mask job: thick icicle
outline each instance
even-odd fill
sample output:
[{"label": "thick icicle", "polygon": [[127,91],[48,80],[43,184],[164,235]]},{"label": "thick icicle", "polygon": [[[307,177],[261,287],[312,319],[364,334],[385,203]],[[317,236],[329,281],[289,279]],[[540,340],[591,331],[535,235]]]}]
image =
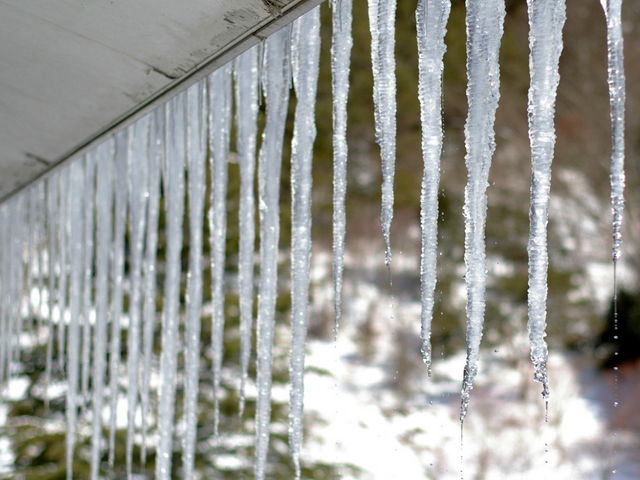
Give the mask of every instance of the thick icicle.
[{"label": "thick icicle", "polygon": [[225,64],[209,76],[209,138],[212,186],[211,191],[211,204],[208,214],[211,254],[212,296],[212,330],[211,334],[213,366],[214,437],[218,438],[219,422],[219,399],[224,343],[224,287],[226,232],[226,203],[231,112],[231,64]]},{"label": "thick icicle", "polygon": [[143,270],[144,274],[143,285],[144,294],[143,311],[143,329],[142,348],[143,356],[140,382],[141,426],[142,439],[141,452],[141,463],[145,465],[147,448],[146,442],[147,428],[147,419],[149,411],[149,398],[151,367],[156,315],[156,271],[160,190],[160,171],[164,156],[164,110],[159,108],[152,113],[150,121],[150,140],[148,162],[148,202],[144,262]]},{"label": "thick icicle", "polygon": [[292,221],[291,232],[291,288],[292,310],[292,340],[290,358],[290,383],[289,441],[297,480],[301,477],[300,456],[303,440],[304,372],[304,361],[308,314],[309,276],[311,253],[311,209],[313,144],[316,136],[315,109],[319,68],[320,38],[320,27],[319,6],[293,22],[291,45],[291,52],[293,83],[297,99],[292,143],[291,168]]},{"label": "thick icicle", "polygon": [[346,210],[345,205],[347,185],[347,171],[348,147],[346,135],[347,127],[347,107],[349,88],[350,61],[352,44],[352,0],[332,0],[332,35],[331,58],[333,106],[333,268],[335,331],[337,335],[341,320],[345,238],[346,234]]},{"label": "thick icicle", "polygon": [[240,168],[241,183],[240,188],[239,223],[239,265],[238,270],[241,349],[240,355],[241,373],[239,394],[240,398],[239,416],[244,414],[245,398],[245,388],[248,378],[248,371],[251,352],[253,313],[253,284],[254,272],[255,216],[254,185],[257,128],[259,71],[258,66],[259,47],[255,46],[236,59],[234,66],[236,106],[237,146]]},{"label": "thick icicle", "polygon": [[181,273],[182,226],[184,206],[184,170],[186,149],[185,134],[185,93],[172,98],[165,106],[166,144],[166,153],[163,173],[167,227],[167,239],[166,270],[164,292],[165,301],[162,322],[159,405],[158,410],[158,427],[159,437],[157,449],[155,476],[156,480],[168,480],[173,476],[171,471],[175,405],[177,360],[179,346],[178,333]]},{"label": "thick icicle", "polygon": [[421,353],[429,374],[431,374],[431,332],[437,275],[438,205],[438,196],[440,173],[440,162],[443,138],[442,121],[442,86],[443,58],[446,50],[445,39],[447,24],[451,7],[450,0],[420,0],[416,12],[417,36],[419,60],[419,98],[421,110],[423,166],[423,174],[421,192],[421,220],[422,236],[420,274],[421,280],[421,334],[422,342]]},{"label": "thick icicle", "polygon": [[183,477],[188,480],[193,479],[197,423],[201,318],[202,294],[202,256],[203,216],[205,189],[206,135],[205,82],[199,82],[187,91],[187,148],[189,240],[189,265],[186,304],[187,313],[185,337],[185,382],[184,405],[185,428],[182,457]]},{"label": "thick icicle", "polygon": [[621,13],[622,7],[622,0],[600,0],[605,13],[607,25],[608,67],[608,79],[610,102],[612,135],[612,146],[610,180],[611,184],[611,198],[613,218],[613,237],[612,256],[614,264],[614,271],[621,254],[625,177],[624,166],[625,152],[624,148],[625,126],[625,97],[624,50]]},{"label": "thick icicle", "polygon": [[368,9],[370,28],[372,38],[371,45],[371,53],[374,84],[373,88],[376,140],[380,147],[382,166],[382,198],[381,221],[385,245],[385,263],[390,269],[391,259],[391,242],[390,237],[393,214],[395,161],[396,153],[396,87],[395,64],[395,16],[397,4],[397,0],[368,0]]},{"label": "thick icicle", "polygon": [[259,158],[260,265],[260,271],[257,328],[257,386],[258,394],[256,412],[255,476],[257,480],[264,480],[270,431],[272,370],[272,348],[275,323],[275,310],[277,295],[277,282],[279,227],[279,194],[283,139],[289,98],[290,80],[290,48],[289,43],[290,27],[285,27],[271,36],[265,41],[262,71],[262,85],[266,100],[266,121]]},{"label": "thick icicle", "polygon": [[87,404],[89,397],[90,359],[91,345],[91,329],[90,314],[92,307],[94,245],[95,225],[94,221],[95,213],[95,150],[87,154],[85,161],[85,179],[83,196],[84,204],[83,208],[84,220],[84,253],[83,294],[82,315],[83,319],[82,332],[81,390],[83,399],[83,406]]},{"label": "thick icicle", "polygon": [[468,97],[469,111],[465,126],[466,164],[468,175],[464,205],[465,227],[465,256],[467,295],[467,353],[462,390],[460,417],[462,423],[467,413],[470,394],[477,371],[480,345],[484,320],[486,277],[485,229],[487,204],[486,192],[490,167],[495,145],[494,121],[499,98],[499,54],[505,11],[504,0],[488,0],[481,2],[467,0],[466,4]]},{"label": "thick icicle", "polygon": [[95,294],[96,316],[94,335],[92,390],[92,434],[91,457],[91,480],[97,480],[99,476],[100,461],[102,448],[101,444],[102,436],[102,414],[106,368],[108,312],[109,286],[109,261],[112,237],[113,176],[113,141],[110,140],[96,148],[96,158],[97,170],[96,181],[96,288]]},{"label": "thick icicle", "polygon": [[66,470],[67,480],[71,480],[73,476],[73,463],[77,426],[78,389],[80,350],[79,321],[82,298],[83,260],[84,241],[83,234],[83,217],[84,163],[76,161],[69,168],[69,181],[68,190],[64,192],[68,210],[70,229],[69,241],[70,247],[70,316],[68,338],[66,412],[67,427],[66,438]]},{"label": "thick icicle", "polygon": [[149,150],[149,116],[145,116],[136,122],[130,129],[128,152],[128,180],[130,239],[130,261],[129,275],[130,279],[129,326],[127,340],[127,369],[128,373],[127,392],[127,429],[126,460],[127,478],[131,480],[132,476],[133,443],[134,439],[135,416],[138,396],[138,382],[140,351],[140,316],[142,263],[146,220],[146,207],[148,194],[147,181],[147,161]]},{"label": "thick icicle", "polygon": [[112,262],[112,278],[113,286],[111,302],[111,331],[109,361],[109,384],[110,406],[109,437],[109,466],[113,467],[115,459],[115,446],[117,413],[119,392],[119,379],[121,339],[121,319],[123,311],[123,296],[125,237],[127,210],[127,139],[128,131],[124,130],[115,135],[114,176],[114,230]]},{"label": "thick icicle", "polygon": [[542,397],[547,400],[549,392],[547,376],[547,346],[545,341],[548,257],[547,248],[547,230],[552,161],[554,153],[555,139],[554,117],[556,92],[559,81],[559,60],[562,49],[562,30],[565,20],[565,0],[528,0],[530,58],[529,56],[531,82],[529,92],[528,112],[529,122],[529,134],[532,156],[532,175],[530,217],[530,234],[528,244],[529,266],[528,313],[528,327],[531,349],[530,353],[534,368],[534,379],[542,383],[543,387]]}]

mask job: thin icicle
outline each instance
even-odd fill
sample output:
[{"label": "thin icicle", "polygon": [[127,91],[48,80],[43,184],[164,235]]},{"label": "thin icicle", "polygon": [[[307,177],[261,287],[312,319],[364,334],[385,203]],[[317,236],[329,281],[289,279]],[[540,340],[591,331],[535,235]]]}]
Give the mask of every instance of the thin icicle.
[{"label": "thin icicle", "polygon": [[462,391],[460,418],[462,423],[467,413],[470,394],[477,371],[480,345],[484,320],[486,277],[485,228],[487,205],[486,192],[490,167],[495,145],[494,121],[499,99],[499,50],[502,36],[505,11],[504,0],[487,0],[483,2],[467,0],[466,4],[468,96],[469,112],[465,126],[466,164],[468,175],[464,205],[465,227],[465,256],[467,295],[467,352]]},{"label": "thin icicle", "polygon": [[289,98],[290,80],[290,48],[289,43],[290,27],[285,27],[271,36],[265,41],[262,71],[262,85],[266,100],[266,121],[259,158],[259,172],[260,252],[260,272],[257,329],[257,388],[258,392],[256,414],[255,476],[257,480],[264,480],[270,430],[272,370],[272,348],[275,323],[275,310],[277,295],[277,282],[279,227],[279,194],[283,139]]},{"label": "thin icicle", "polygon": [[129,271],[130,282],[129,325],[127,341],[128,378],[127,387],[127,431],[126,460],[127,478],[131,480],[132,476],[133,445],[134,441],[135,414],[137,409],[140,348],[140,316],[142,264],[146,221],[146,210],[148,193],[147,182],[147,159],[149,151],[149,116],[145,116],[136,122],[130,129],[128,152],[128,178],[130,241],[130,256],[131,260]]},{"label": "thin icicle", "polygon": [[155,475],[157,480],[169,480],[172,476],[172,462],[177,360],[179,346],[178,331],[180,299],[181,270],[182,228],[184,205],[184,170],[186,149],[185,134],[185,94],[181,93],[165,104],[166,152],[163,173],[167,227],[167,245],[164,296],[165,300],[162,322],[159,405],[158,412],[158,427],[159,437],[157,449]]},{"label": "thin icicle", "polygon": [[80,315],[82,304],[82,284],[84,265],[83,259],[84,253],[83,222],[84,191],[84,163],[77,160],[69,166],[69,179],[68,190],[64,192],[68,210],[70,229],[69,235],[70,253],[70,316],[68,338],[66,412],[67,427],[66,438],[66,472],[67,480],[72,480],[74,476],[73,464],[77,427],[78,387],[80,352],[80,333],[79,329]]},{"label": "thin icicle", "polygon": [[565,0],[528,0],[530,54],[529,58],[531,83],[528,102],[529,132],[532,156],[532,175],[530,217],[530,234],[528,244],[529,266],[528,313],[528,327],[531,350],[530,354],[534,369],[534,379],[543,385],[543,399],[547,400],[549,393],[547,374],[547,346],[545,341],[548,261],[547,244],[547,230],[552,161],[554,153],[555,139],[554,117],[556,92],[559,82],[559,60],[562,49],[562,30],[565,20]]},{"label": "thin icicle", "polygon": [[349,91],[349,80],[351,51],[353,42],[352,37],[352,0],[332,0],[332,35],[331,58],[333,110],[333,272],[334,294],[335,329],[336,336],[339,329],[342,313],[342,301],[344,258],[346,227],[346,205],[348,145],[346,136],[347,128],[347,106]]},{"label": "thin icicle", "polygon": [[93,366],[92,385],[92,431],[91,454],[91,480],[99,479],[100,462],[102,450],[102,413],[104,397],[104,388],[106,369],[109,286],[109,277],[110,269],[109,261],[112,238],[113,177],[113,158],[114,148],[113,141],[110,140],[96,148],[97,181],[96,190],[96,266],[95,295],[96,317],[94,332]]},{"label": "thin icicle", "polygon": [[248,371],[251,352],[253,313],[253,286],[254,270],[255,218],[254,185],[257,130],[257,121],[259,94],[258,89],[259,76],[258,61],[259,47],[255,46],[236,59],[234,66],[236,106],[237,146],[240,168],[241,183],[240,188],[239,223],[239,263],[238,270],[241,349],[240,354],[241,373],[239,395],[239,415],[243,416],[245,404],[245,388],[248,378]]},{"label": "thin icicle", "polygon": [[113,285],[111,304],[111,319],[109,367],[110,420],[109,425],[109,466],[114,467],[116,442],[115,441],[117,425],[116,426],[119,391],[119,379],[121,339],[121,319],[123,311],[123,292],[125,241],[127,210],[127,129],[116,134],[115,139],[114,174],[114,194],[115,198],[114,211],[114,223],[112,279]]},{"label": "thin icicle", "polygon": [[184,416],[185,420],[185,433],[183,439],[182,463],[183,467],[183,478],[189,480],[194,477],[194,463],[196,442],[199,380],[199,369],[202,298],[202,263],[203,217],[205,189],[206,135],[205,82],[200,82],[187,90],[187,143],[189,242],[189,266],[186,305],[187,312],[186,325]]},{"label": "thin icicle", "polygon": [[84,255],[83,260],[84,266],[82,318],[83,316],[82,333],[81,390],[84,406],[88,402],[89,394],[89,382],[91,367],[90,363],[91,341],[91,329],[90,314],[92,307],[93,276],[95,221],[95,171],[96,167],[95,156],[95,150],[87,154],[85,161],[85,179],[83,196],[84,204],[83,208],[84,218]]},{"label": "thin icicle", "polygon": [[214,437],[218,438],[219,430],[219,401],[224,342],[224,288],[226,229],[226,202],[231,111],[231,64],[225,64],[209,76],[209,138],[212,186],[211,191],[211,202],[208,214],[211,254],[212,296],[212,330],[211,334],[213,366]]},{"label": "thin icicle", "polygon": [[291,170],[292,221],[291,232],[291,288],[292,310],[292,340],[290,356],[290,382],[289,441],[297,480],[301,479],[300,456],[303,440],[304,382],[304,361],[308,316],[309,276],[311,253],[311,209],[313,144],[316,136],[315,109],[319,68],[320,38],[320,25],[319,6],[293,22],[291,45],[291,52],[293,83],[297,99],[292,143]]},{"label": "thin icicle", "polygon": [[423,174],[421,192],[421,222],[422,236],[420,274],[421,280],[421,336],[422,342],[421,353],[429,375],[431,375],[431,330],[437,278],[438,196],[443,135],[442,124],[442,88],[443,58],[447,47],[444,42],[451,5],[449,0],[420,0],[416,12],[416,16],[419,68],[419,96],[421,111],[423,167]]},{"label": "thin icicle", "polygon": [[143,310],[143,328],[142,349],[143,355],[140,384],[141,426],[142,439],[141,452],[141,464],[146,464],[147,441],[147,418],[149,414],[149,399],[150,381],[156,314],[156,272],[159,210],[160,202],[160,173],[161,165],[164,161],[164,139],[165,135],[164,124],[164,109],[156,109],[153,113],[150,120],[150,135],[148,165],[148,197],[147,222],[143,271],[144,275],[143,284],[144,295]]},{"label": "thin icicle", "polygon": [[385,263],[389,269],[392,256],[390,235],[393,215],[395,162],[396,154],[396,87],[395,64],[395,16],[397,4],[397,0],[368,0],[368,8],[371,36],[371,53],[374,84],[373,88],[376,140],[380,147],[382,166],[382,198],[381,221],[385,245]]},{"label": "thin icicle", "polygon": [[69,184],[69,169],[62,169],[57,176],[58,181],[59,225],[57,230],[58,236],[58,288],[56,296],[58,311],[58,321],[57,338],[58,342],[57,363],[62,372],[65,368],[65,338],[66,324],[67,302],[68,253],[68,241],[70,225],[68,219],[68,207],[65,193],[67,192]]},{"label": "thin icicle", "polygon": [[58,238],[57,231],[59,227],[58,209],[58,191],[57,172],[47,178],[46,183],[47,225],[47,243],[48,277],[47,281],[48,303],[48,325],[45,376],[45,408],[49,410],[49,401],[48,388],[50,384],[53,365],[54,327],[55,329],[54,312],[54,293],[56,290],[56,272],[55,259],[57,256],[57,242]]},{"label": "thin icicle", "polygon": [[624,167],[625,153],[624,147],[625,129],[625,99],[624,46],[622,31],[622,20],[621,16],[622,0],[600,0],[605,13],[607,25],[608,77],[611,116],[612,140],[611,169],[610,175],[612,211],[613,215],[612,254],[615,275],[616,266],[621,254],[625,177]]}]

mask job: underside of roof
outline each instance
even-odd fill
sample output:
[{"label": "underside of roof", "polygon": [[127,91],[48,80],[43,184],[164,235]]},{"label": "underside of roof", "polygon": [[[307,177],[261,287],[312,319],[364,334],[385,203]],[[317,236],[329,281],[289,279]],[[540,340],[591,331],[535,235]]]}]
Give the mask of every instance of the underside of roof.
[{"label": "underside of roof", "polygon": [[66,159],[83,150],[109,132],[129,122],[177,90],[195,81],[319,3],[322,0],[190,0],[183,2],[167,0],[139,0],[132,2],[93,0],[0,0],[0,198],[5,198]]}]

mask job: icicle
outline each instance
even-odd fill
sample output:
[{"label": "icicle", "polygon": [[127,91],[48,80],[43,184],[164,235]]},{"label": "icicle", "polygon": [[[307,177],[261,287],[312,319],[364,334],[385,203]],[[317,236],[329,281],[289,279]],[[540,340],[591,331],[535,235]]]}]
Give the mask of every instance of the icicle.
[{"label": "icicle", "polygon": [[68,189],[64,193],[66,203],[67,201],[70,229],[69,235],[70,253],[70,289],[69,293],[70,313],[67,354],[67,371],[66,418],[67,422],[66,443],[66,470],[67,480],[73,480],[73,463],[77,426],[78,387],[80,352],[79,321],[82,298],[82,291],[84,244],[83,232],[84,180],[84,163],[78,159],[68,167],[69,173],[69,180]]},{"label": "icicle", "polygon": [[421,220],[422,236],[420,274],[421,280],[421,301],[422,305],[421,318],[422,358],[431,376],[431,332],[437,275],[438,207],[438,196],[443,135],[442,126],[442,86],[443,58],[446,50],[445,39],[447,24],[451,7],[450,0],[420,0],[416,12],[417,36],[419,58],[419,97],[421,109],[423,168],[421,195]]},{"label": "icicle", "polygon": [[391,245],[390,238],[393,213],[394,193],[393,189],[394,181],[396,149],[396,88],[395,65],[395,17],[397,0],[368,0],[368,9],[370,28],[372,38],[371,51],[374,85],[374,107],[376,130],[376,140],[380,147],[382,163],[382,200],[381,221],[385,245],[385,263],[390,269],[391,259]]},{"label": "icicle", "polygon": [[185,94],[180,94],[165,104],[166,146],[166,153],[163,173],[167,227],[166,271],[164,296],[165,300],[162,324],[160,371],[160,386],[158,416],[159,439],[157,449],[155,474],[157,480],[169,480],[172,475],[171,469],[176,385],[177,358],[179,345],[178,333],[180,297],[182,230],[184,190],[185,136]]},{"label": "icicle", "polygon": [[202,293],[202,256],[203,216],[205,187],[206,137],[205,82],[200,82],[187,90],[187,142],[189,241],[189,266],[186,305],[187,313],[186,326],[184,415],[185,419],[185,433],[183,439],[183,452],[182,456],[183,478],[192,479],[194,475],[194,465],[197,424],[198,399]]},{"label": "icicle", "polygon": [[331,58],[333,105],[333,266],[335,331],[336,337],[339,328],[342,314],[342,293],[344,262],[344,255],[346,228],[346,211],[345,204],[347,185],[347,170],[348,148],[346,135],[347,127],[347,105],[349,90],[349,79],[351,50],[353,42],[351,33],[352,27],[352,0],[332,0],[332,35]]},{"label": "icicle", "polygon": [[141,464],[146,464],[146,451],[147,419],[149,411],[149,397],[151,366],[156,314],[156,272],[158,229],[160,190],[160,173],[161,165],[164,161],[164,139],[165,135],[164,110],[159,108],[154,111],[150,120],[150,140],[148,162],[148,211],[143,272],[144,272],[143,287],[144,292],[143,315],[143,332],[142,347],[143,355],[140,392],[142,441],[141,450]]},{"label": "icicle", "polygon": [[58,181],[59,225],[57,230],[58,236],[58,288],[57,292],[58,320],[57,338],[58,342],[58,351],[57,362],[60,370],[64,371],[65,367],[65,338],[67,306],[66,302],[67,296],[68,256],[67,257],[69,230],[70,226],[68,220],[68,207],[65,194],[68,190],[69,182],[69,169],[62,169],[57,176]]},{"label": "icicle", "polygon": [[241,181],[240,190],[239,223],[239,265],[238,270],[241,349],[241,373],[239,394],[240,398],[239,414],[243,416],[245,404],[245,388],[248,378],[248,371],[251,349],[253,314],[253,280],[254,268],[253,263],[255,236],[255,215],[254,188],[258,103],[258,85],[259,79],[258,58],[259,48],[256,46],[239,56],[236,60],[234,66],[236,105],[237,139],[237,148],[239,157]]},{"label": "icicle", "polygon": [[316,136],[315,115],[315,108],[319,68],[320,38],[320,27],[319,6],[295,21],[292,29],[291,52],[293,83],[297,98],[292,145],[291,168],[292,221],[291,232],[291,287],[292,309],[292,340],[290,358],[290,378],[291,384],[289,422],[289,441],[297,480],[300,480],[300,453],[303,441],[304,363],[308,315],[309,275],[311,252],[311,203],[313,144]]},{"label": "icicle", "polygon": [[147,182],[147,161],[149,150],[149,116],[145,116],[136,122],[130,129],[128,152],[128,181],[130,232],[130,256],[131,260],[129,269],[130,283],[129,324],[127,340],[128,381],[127,400],[127,434],[126,457],[127,479],[132,480],[132,467],[135,417],[138,395],[138,382],[140,351],[140,316],[142,263],[146,220],[146,209],[148,193]]},{"label": "icicle", "polygon": [[127,210],[127,129],[116,134],[115,139],[114,174],[114,194],[115,198],[114,217],[114,225],[112,279],[113,284],[111,308],[111,331],[109,365],[110,418],[109,425],[109,466],[113,467],[115,459],[115,444],[117,414],[119,390],[119,378],[121,339],[121,328],[120,324],[123,311],[123,292],[125,241]]},{"label": "icicle", "polygon": [[529,57],[531,84],[529,91],[529,133],[532,155],[532,177],[530,215],[530,235],[528,243],[529,264],[528,317],[528,326],[531,349],[531,358],[534,368],[534,378],[543,384],[543,399],[547,400],[549,393],[547,374],[547,346],[545,341],[548,255],[547,250],[547,229],[552,160],[554,155],[555,135],[554,121],[556,92],[559,81],[559,59],[562,48],[562,30],[565,20],[565,0],[528,0],[530,59]]},{"label": "icicle", "polygon": [[208,213],[211,253],[212,295],[212,339],[214,422],[214,437],[218,438],[219,428],[219,395],[224,343],[224,286],[226,231],[227,164],[228,160],[231,111],[231,64],[227,64],[212,73],[209,78],[209,139],[212,183],[210,208]]},{"label": "icicle", "polygon": [[610,101],[612,137],[611,171],[610,175],[611,187],[611,198],[613,217],[613,237],[612,255],[614,266],[614,289],[617,290],[616,267],[621,254],[625,178],[624,165],[625,153],[624,149],[625,125],[625,97],[624,50],[621,13],[622,5],[622,0],[601,0],[607,23],[608,79]]},{"label": "icicle", "polygon": [[84,258],[83,298],[82,313],[83,318],[82,333],[81,389],[83,400],[83,404],[87,402],[89,397],[89,392],[91,337],[91,329],[90,314],[92,306],[94,247],[94,232],[95,226],[94,222],[95,210],[95,150],[87,154],[85,162],[85,180],[83,196],[84,204]]},{"label": "icicle", "polygon": [[58,189],[57,172],[47,178],[46,183],[47,223],[47,230],[48,242],[47,246],[48,274],[47,288],[48,294],[48,325],[45,376],[45,408],[49,410],[49,403],[48,388],[50,384],[53,359],[53,355],[54,329],[55,325],[54,316],[54,293],[56,290],[56,276],[55,259],[57,256],[57,230],[59,226],[59,221],[58,214],[59,210],[57,201],[58,195]]},{"label": "icicle", "polygon": [[37,198],[35,185],[33,185],[25,193],[27,199],[28,211],[26,245],[26,292],[25,296],[26,304],[26,314],[32,326],[35,314],[34,304],[32,299],[35,279],[34,277],[38,259],[36,241],[37,215]]},{"label": "icicle", "polygon": [[491,160],[495,147],[494,120],[499,98],[499,50],[503,29],[503,21],[505,13],[504,0],[489,0],[482,2],[466,0],[467,12],[466,20],[467,30],[467,61],[468,81],[467,92],[469,111],[465,126],[466,164],[468,172],[464,209],[465,223],[465,255],[467,294],[467,352],[462,391],[460,418],[462,423],[467,413],[470,393],[476,374],[484,319],[486,278],[485,227],[487,204],[486,191]]},{"label": "icicle", "polygon": [[260,263],[260,272],[257,329],[257,386],[258,394],[256,412],[255,476],[257,480],[264,480],[269,440],[270,428],[272,369],[272,347],[275,324],[275,310],[277,295],[277,274],[279,230],[279,193],[283,140],[289,98],[290,76],[289,27],[285,27],[271,36],[265,41],[262,71],[262,85],[266,100],[266,121],[259,158]]},{"label": "icicle", "polygon": [[92,385],[92,431],[91,454],[91,480],[97,480],[99,476],[100,461],[102,448],[101,442],[102,436],[102,414],[104,395],[104,388],[106,369],[108,309],[109,291],[109,262],[112,238],[113,177],[113,160],[114,148],[113,141],[111,139],[96,148],[97,181],[96,190],[96,269],[95,294],[96,318],[94,332],[93,366]]}]

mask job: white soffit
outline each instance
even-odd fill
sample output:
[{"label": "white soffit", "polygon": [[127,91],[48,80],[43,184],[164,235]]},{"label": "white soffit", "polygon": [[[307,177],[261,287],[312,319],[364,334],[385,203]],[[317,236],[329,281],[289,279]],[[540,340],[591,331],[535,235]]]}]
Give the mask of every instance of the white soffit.
[{"label": "white soffit", "polygon": [[99,139],[102,134],[127,122],[174,91],[207,73],[321,1],[314,0],[0,0],[0,198],[6,197],[65,159]]}]

